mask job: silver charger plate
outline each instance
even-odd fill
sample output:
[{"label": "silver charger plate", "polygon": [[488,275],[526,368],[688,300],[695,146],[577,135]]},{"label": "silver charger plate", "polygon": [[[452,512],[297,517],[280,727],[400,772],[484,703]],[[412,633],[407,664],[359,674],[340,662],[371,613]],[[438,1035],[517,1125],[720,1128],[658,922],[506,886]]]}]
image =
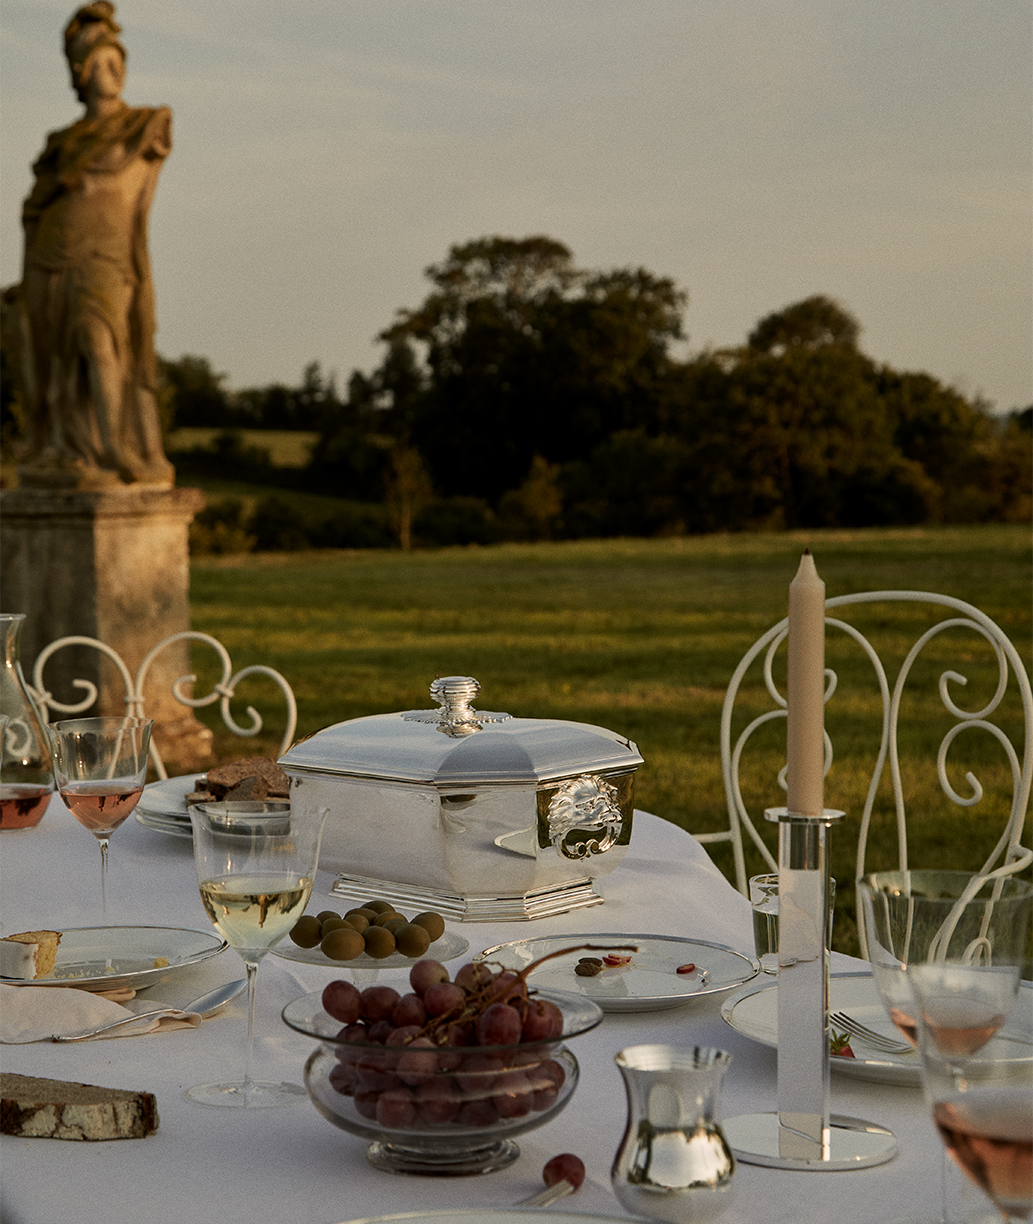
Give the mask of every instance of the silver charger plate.
[{"label": "silver charger plate", "polygon": [[[229,944],[214,933],[180,928],[120,926],[102,926],[64,930],[57,952],[54,970],[51,975],[26,981],[2,977],[3,984],[39,987],[73,987],[97,990],[107,990],[123,987],[142,989],[165,980],[180,971],[221,953]],[[168,961],[167,965],[155,964],[162,958]]]},{"label": "silver charger plate", "polygon": [[[741,1034],[764,1045],[777,1048],[778,1034],[778,1008],[777,981],[768,978],[765,983],[745,990],[726,1000],[722,1006],[722,1016],[727,1024]],[[830,1011],[844,1011],[863,1024],[888,1037],[900,1040],[900,1034],[889,1019],[871,972],[830,974]],[[852,1038],[850,1043],[856,1057],[832,1056],[829,1065],[837,1073],[856,1078],[901,1086],[920,1086],[919,1056],[915,1051],[899,1054],[888,1054],[865,1048],[863,1040]],[[1024,982],[1020,998],[1008,1022],[987,1048],[999,1043],[1033,1048],[1033,986]]]},{"label": "silver charger plate", "polygon": [[[547,962],[529,974],[529,984],[581,994],[609,1012],[638,1012],[680,1007],[697,998],[736,989],[756,976],[760,967],[756,959],[719,944],[668,936],[604,933],[564,935],[527,939],[490,947],[474,959],[500,962],[507,969],[519,970],[551,952],[583,945],[634,945],[639,948],[628,965],[605,969],[593,978],[575,975],[574,968],[581,957],[605,955],[599,952],[576,951]],[[685,975],[677,974],[678,967],[691,963],[697,966],[697,972]]]},{"label": "silver charger plate", "polygon": [[271,950],[272,954],[291,961],[330,968],[340,971],[350,969],[383,969],[413,966],[419,959],[433,959],[443,963],[461,956],[470,947],[467,939],[447,931],[436,941],[431,943],[427,951],[419,957],[408,957],[396,952],[387,957],[378,959],[363,953],[348,961],[333,960],[323,954],[318,946],[306,949],[290,942],[289,937]]}]

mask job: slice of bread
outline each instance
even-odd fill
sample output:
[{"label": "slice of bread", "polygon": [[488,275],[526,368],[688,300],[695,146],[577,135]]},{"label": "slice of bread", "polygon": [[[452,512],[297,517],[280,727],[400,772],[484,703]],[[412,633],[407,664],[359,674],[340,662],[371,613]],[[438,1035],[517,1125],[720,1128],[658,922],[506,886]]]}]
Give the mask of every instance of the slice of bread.
[{"label": "slice of bread", "polygon": [[261,778],[267,787],[266,795],[281,794],[286,797],[288,790],[288,781],[285,773],[279,765],[270,758],[253,757],[210,769],[206,777],[207,789],[218,796],[226,797],[247,779]]},{"label": "slice of bread", "polygon": [[33,931],[10,935],[0,940],[0,973],[4,977],[20,980],[29,980],[49,975],[53,970],[58,946],[62,935],[55,931]]},{"label": "slice of bread", "polygon": [[2,1072],[0,1076],[0,1133],[28,1137],[94,1141],[144,1137],[156,1132],[159,1122],[155,1098],[149,1093],[107,1088]]}]

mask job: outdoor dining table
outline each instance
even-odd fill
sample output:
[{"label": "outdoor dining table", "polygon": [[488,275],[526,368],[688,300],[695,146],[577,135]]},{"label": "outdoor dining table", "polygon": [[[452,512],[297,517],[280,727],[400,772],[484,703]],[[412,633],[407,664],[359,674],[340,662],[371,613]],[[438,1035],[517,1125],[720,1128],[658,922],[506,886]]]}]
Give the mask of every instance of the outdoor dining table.
[{"label": "outdoor dining table", "polygon": [[[307,1100],[285,1108],[240,1111],[199,1106],[184,1100],[184,1089],[205,1080],[237,1077],[243,1069],[246,1021],[245,995],[197,1028],[64,1045],[45,1042],[2,1046],[3,1070],[155,1094],[161,1126],[145,1139],[85,1142],[4,1136],[0,1142],[3,1224],[44,1224],[69,1219],[125,1224],[218,1220],[220,1224],[324,1224],[404,1211],[508,1206],[540,1189],[543,1163],[558,1152],[578,1153],[587,1167],[586,1184],[554,1209],[627,1218],[610,1187],[610,1169],[628,1114],[615,1054],[640,1042],[722,1047],[733,1055],[723,1092],[723,1116],[777,1109],[776,1050],[735,1032],[721,1017],[722,995],[715,993],[663,1011],[608,1012],[597,1028],[570,1041],[582,1074],[570,1103],[554,1120],[518,1138],[522,1156],[504,1171],[476,1177],[411,1177],[378,1171],[367,1162],[364,1141],[330,1125]],[[789,1171],[742,1163],[735,1174],[736,1194],[722,1220],[755,1223],[867,1224],[933,1210],[939,1200],[942,1150],[919,1088],[867,1081],[832,1072],[831,1111],[880,1123],[896,1133],[900,1152],[880,1167],[836,1172]],[[620,932],[685,937],[753,953],[751,909],[692,836],[656,815],[636,811],[629,853],[617,870],[596,883],[605,903],[547,919],[505,923],[449,923],[471,946],[464,959],[500,942],[543,936]],[[96,846],[55,796],[38,827],[0,835],[3,932],[102,926]],[[108,924],[181,927],[212,931],[199,899],[190,840],[151,830],[130,819],[111,840]],[[256,1078],[299,1081],[315,1041],[287,1027],[280,1017],[285,1005],[348,971],[297,962],[268,954],[258,972],[254,1067]],[[148,996],[179,1004],[244,973],[238,954],[229,949],[150,988]],[[333,877],[320,870],[308,912],[341,906],[328,895]],[[866,966],[833,953],[833,970]],[[952,1195],[963,1180],[950,1169]]]}]

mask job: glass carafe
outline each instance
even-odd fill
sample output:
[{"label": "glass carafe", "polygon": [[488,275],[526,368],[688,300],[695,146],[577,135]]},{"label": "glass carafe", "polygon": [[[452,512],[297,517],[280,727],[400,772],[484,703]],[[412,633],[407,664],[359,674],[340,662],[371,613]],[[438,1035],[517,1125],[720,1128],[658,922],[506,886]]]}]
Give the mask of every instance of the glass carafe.
[{"label": "glass carafe", "polygon": [[732,1056],[720,1049],[663,1045],[643,1045],[624,1049],[614,1057],[625,1083],[628,1105],[627,1126],[610,1174],[614,1191],[626,1210],[643,1217],[678,1224],[711,1220],[726,1209],[732,1198],[735,1158],[720,1128],[720,1092]]},{"label": "glass carafe", "polygon": [[54,787],[51,753],[43,719],[27,688],[19,661],[19,637],[25,617],[21,614],[0,614],[0,629],[3,635],[4,664],[0,678],[0,824],[3,829],[29,828],[38,824],[47,806]]}]

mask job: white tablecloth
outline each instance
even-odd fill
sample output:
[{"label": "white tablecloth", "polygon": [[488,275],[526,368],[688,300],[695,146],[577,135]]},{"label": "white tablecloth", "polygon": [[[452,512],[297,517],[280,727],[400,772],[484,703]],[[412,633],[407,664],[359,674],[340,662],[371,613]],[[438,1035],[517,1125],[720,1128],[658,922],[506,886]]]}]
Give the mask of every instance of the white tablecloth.
[{"label": "white tablecloth", "polygon": [[[4,1070],[155,1093],[161,1119],[158,1132],[148,1139],[93,1143],[2,1137],[2,1224],[48,1224],[67,1219],[133,1224],[217,1219],[222,1224],[330,1224],[363,1216],[418,1209],[509,1205],[540,1188],[543,1162],[561,1150],[579,1153],[589,1174],[582,1191],[562,1203],[563,1210],[625,1216],[609,1186],[609,1170],[626,1118],[625,1096],[612,1056],[623,1047],[647,1041],[720,1046],[734,1055],[723,1095],[725,1116],[776,1108],[776,1052],[738,1035],[721,1021],[719,995],[672,1010],[608,1015],[597,1029],[571,1042],[583,1076],[568,1108],[548,1125],[519,1138],[522,1158],[503,1172],[476,1178],[412,1178],[375,1171],[366,1161],[364,1142],[329,1125],[309,1103],[249,1114],[192,1105],[182,1095],[190,1084],[235,1076],[242,1070],[246,1014],[242,996],[226,1012],[194,1029],[135,1038],[68,1045],[42,1044],[0,1047]],[[898,1135],[900,1155],[880,1168],[829,1173],[790,1172],[740,1164],[735,1202],[721,1219],[735,1222],[868,1224],[936,1207],[942,1151],[917,1088],[889,1087],[832,1074],[832,1111],[883,1123]],[[655,816],[638,813],[627,860],[598,884],[606,904],[534,923],[456,924],[453,928],[471,941],[470,955],[496,943],[540,935],[610,931],[686,936],[753,952],[749,904],[728,884],[693,837]],[[3,932],[101,925],[97,844],[55,800],[36,829],[0,833]],[[209,929],[196,886],[190,841],[143,828],[131,819],[112,839],[109,881],[109,922]],[[256,1077],[299,1081],[313,1041],[286,1028],[279,1013],[292,998],[323,987],[335,972],[269,955],[259,970],[254,1064]],[[219,983],[243,976],[240,958],[231,949],[149,992],[180,1004]],[[313,901],[329,891],[330,877],[320,872]]]}]

